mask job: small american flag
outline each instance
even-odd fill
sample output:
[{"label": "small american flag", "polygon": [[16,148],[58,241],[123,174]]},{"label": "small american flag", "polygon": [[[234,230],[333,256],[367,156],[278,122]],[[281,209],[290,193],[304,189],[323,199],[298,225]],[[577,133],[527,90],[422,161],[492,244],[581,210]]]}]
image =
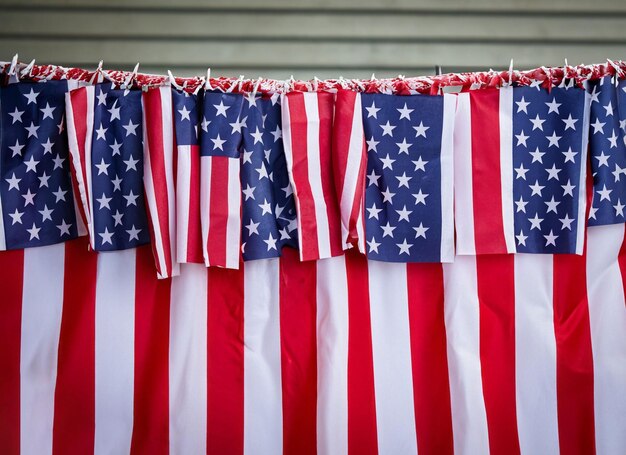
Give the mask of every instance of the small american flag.
[{"label": "small american flag", "polygon": [[0,122],[0,136],[2,140],[0,154],[0,168],[2,172],[0,183],[0,250],[13,249],[47,245],[62,242],[86,233],[83,226],[78,226],[82,220],[76,216],[67,147],[67,138],[64,128],[65,93],[68,89],[68,81],[51,81],[39,84],[21,83],[0,87],[0,104],[2,111]]}]

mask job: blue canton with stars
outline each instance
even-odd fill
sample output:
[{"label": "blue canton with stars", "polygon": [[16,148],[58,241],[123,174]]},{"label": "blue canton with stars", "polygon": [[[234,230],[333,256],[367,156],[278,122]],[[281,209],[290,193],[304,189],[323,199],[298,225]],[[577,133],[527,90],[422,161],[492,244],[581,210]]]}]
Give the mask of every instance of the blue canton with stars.
[{"label": "blue canton with stars", "polygon": [[175,124],[176,144],[179,146],[199,146],[198,131],[198,126],[200,122],[198,108],[201,98],[202,91],[197,95],[177,90],[172,89],[172,96],[173,106],[175,113]]},{"label": "blue canton with stars", "polygon": [[577,253],[577,224],[579,213],[579,192],[586,190],[580,186],[583,135],[586,131],[584,123],[585,93],[582,89],[560,87],[554,88],[549,92],[538,87],[515,87],[513,91],[513,168],[514,225],[517,251],[525,253]]},{"label": "blue canton with stars", "polygon": [[135,91],[115,89],[109,84],[102,84],[95,87],[94,114],[94,126],[92,138],[91,168],[92,184],[92,206],[94,221],[95,249],[99,251],[106,251],[126,249],[149,243],[150,238],[144,199],[143,180],[143,153],[141,91]]},{"label": "blue canton with stars", "polygon": [[200,122],[200,148],[202,156],[221,156],[233,158],[239,158],[240,154],[239,145],[241,141],[241,130],[243,126],[241,119],[241,112],[243,104],[243,96],[238,94],[215,92],[205,92],[203,107],[203,116]]},{"label": "blue canton with stars", "polygon": [[5,240],[5,249],[16,249],[60,243],[78,236],[70,176],[67,139],[64,128],[65,94],[68,88],[66,81],[50,81],[43,83],[17,83],[0,88],[0,106],[1,110],[0,127],[1,146],[0,153],[0,197]]},{"label": "blue canton with stars", "polygon": [[623,223],[626,219],[624,211],[626,204],[626,80],[617,81],[611,76],[607,76],[596,81],[590,81],[589,88],[591,98],[590,121],[590,142],[591,170],[593,178],[593,197],[588,222],[590,226]]},{"label": "blue canton with stars", "polygon": [[366,218],[367,255],[369,259],[393,262],[440,262],[441,256],[442,218],[441,195],[441,151],[444,101],[442,96],[399,96],[379,94],[362,94],[364,128],[368,157],[365,200]]}]

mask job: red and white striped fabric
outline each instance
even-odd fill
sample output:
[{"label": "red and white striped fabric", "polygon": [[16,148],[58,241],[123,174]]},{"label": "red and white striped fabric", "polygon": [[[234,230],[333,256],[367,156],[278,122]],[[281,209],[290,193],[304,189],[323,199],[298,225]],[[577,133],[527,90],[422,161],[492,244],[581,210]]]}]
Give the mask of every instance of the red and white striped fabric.
[{"label": "red and white striped fabric", "polygon": [[626,452],[626,299],[626,249],[624,224],[589,229],[586,255],[459,256],[452,265],[369,262],[353,250],[341,257],[300,263],[294,250],[286,249],[281,258],[247,262],[240,271],[184,263],[179,277],[157,281],[149,248],[97,254],[86,250],[86,238],[46,247],[0,253],[0,289],[0,453],[92,453],[375,454],[515,453],[620,454]]},{"label": "red and white striped fabric", "polygon": [[298,220],[299,247],[301,260],[312,260],[337,256],[343,253],[342,222],[332,169],[327,163],[331,163],[333,116],[335,94],[327,92],[310,93],[292,92],[282,96],[282,111],[283,139],[288,170],[295,197]]},{"label": "red and white striped fabric", "polygon": [[343,247],[347,249],[353,246],[357,246],[360,252],[365,254],[365,230],[364,223],[365,193],[365,179],[367,164],[367,155],[363,124],[360,93],[347,90],[339,90],[336,97],[333,126],[333,148],[332,152],[335,187],[339,198]]},{"label": "red and white striped fabric", "polygon": [[174,149],[174,140],[171,91],[169,87],[158,87],[142,93],[142,100],[144,159],[144,185],[151,231],[151,242],[159,279],[179,275],[179,265],[177,261],[176,244],[176,202],[174,174],[174,164],[176,160]]}]

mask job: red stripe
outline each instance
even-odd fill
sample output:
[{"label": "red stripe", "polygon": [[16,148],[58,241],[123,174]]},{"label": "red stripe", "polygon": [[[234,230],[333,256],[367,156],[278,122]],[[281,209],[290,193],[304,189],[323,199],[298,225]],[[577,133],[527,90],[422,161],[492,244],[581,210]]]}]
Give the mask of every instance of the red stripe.
[{"label": "red stripe", "polygon": [[[624,235],[624,239],[621,246],[618,256],[618,262],[622,278],[622,284],[623,288],[624,296],[626,296],[626,229]],[[626,298],[625,301],[626,303]]]},{"label": "red stripe", "polygon": [[283,425],[283,451],[285,455],[296,455],[315,454],[317,450],[316,431],[317,373],[316,330],[316,265],[314,261],[300,262],[295,250],[284,248],[280,262],[280,325]]},{"label": "red stripe", "polygon": [[374,377],[369,302],[368,268],[366,257],[353,250],[347,250],[346,255],[346,268],[348,288],[349,333],[348,342],[348,454],[353,455],[376,455],[378,450],[375,401]]},{"label": "red stripe", "polygon": [[300,253],[303,260],[311,260],[319,258],[316,214],[314,201],[308,175],[307,117],[304,104],[304,94],[297,92],[287,94],[291,133],[291,146],[293,158],[293,167],[292,172],[295,185],[296,196],[298,205],[298,215],[300,222]]},{"label": "red stripe", "polygon": [[322,189],[324,196],[329,226],[329,232],[330,250],[331,256],[335,256],[343,254],[343,248],[339,202],[333,178],[333,172],[331,164],[332,156],[332,129],[334,106],[334,94],[327,92],[317,92],[319,119],[319,155],[321,167],[321,177]]},{"label": "red stripe", "polygon": [[7,455],[20,454],[20,365],[23,276],[24,260],[24,250],[0,251],[0,287],[2,294],[0,302],[0,452]]},{"label": "red stripe", "polygon": [[494,453],[516,454],[520,452],[516,413],[515,358],[515,306],[514,255],[484,255],[476,257],[480,323],[480,350],[481,372],[488,428],[490,451]]},{"label": "red stripe", "polygon": [[70,160],[71,168],[74,174],[78,178],[72,179],[72,186],[75,195],[80,195],[80,191],[78,182],[82,182],[82,188],[86,196],[87,208],[85,209],[82,204],[79,204],[80,213],[86,223],[90,218],[86,215],[86,210],[91,212],[91,208],[90,189],[87,184],[87,174],[88,170],[85,162],[86,156],[85,143],[87,135],[87,108],[88,104],[87,99],[87,89],[83,87],[70,92],[70,100],[73,118],[73,126],[75,131],[79,157],[81,165],[82,171],[79,175],[74,168],[73,160]]},{"label": "red stripe", "polygon": [[228,210],[228,200],[227,193],[229,174],[228,170],[229,158],[225,157],[205,157],[212,162],[211,168],[209,225],[208,240],[208,257],[212,266],[225,266],[226,262]]},{"label": "red stripe", "polygon": [[441,264],[414,264],[407,264],[407,278],[409,305],[409,314],[415,418],[418,452],[422,454],[453,454],[453,442],[450,391],[448,373],[446,334],[444,316],[444,292],[443,269]]},{"label": "red stripe", "polygon": [[[154,197],[157,213],[149,215],[153,226],[153,232],[159,230],[161,237],[161,244],[166,270],[160,270],[160,261],[156,261],[160,276],[170,276],[172,268],[172,255],[169,225],[169,201],[167,184],[164,136],[162,90],[150,90],[143,93],[143,105],[146,122],[145,153],[149,153],[150,169],[154,190]],[[159,257],[158,249],[156,243],[156,238],[153,234],[152,245],[154,257]],[[169,89],[165,92],[170,95]]]},{"label": "red stripe", "polygon": [[187,261],[193,263],[204,263],[202,251],[201,216],[200,215],[200,154],[199,147],[196,145],[190,147],[190,171],[189,194],[189,208],[188,229],[187,238],[188,242],[187,247]]},{"label": "red stripe", "polygon": [[131,454],[166,454],[169,450],[169,386],[168,379],[170,292],[171,280],[158,280],[155,273],[152,255],[148,247],[137,248],[135,300],[134,393],[134,412]]},{"label": "red stripe", "polygon": [[243,268],[239,270],[224,269],[210,267],[208,271],[208,303],[207,314],[208,324],[207,331],[208,337],[207,344],[207,454],[243,454],[244,404],[244,324],[244,277]]},{"label": "red stripe", "polygon": [[94,447],[95,425],[95,306],[97,263],[97,254],[88,251],[88,239],[85,237],[65,243],[64,291],[62,316],[59,341],[57,371],[54,406],[53,441],[53,454],[80,454],[92,452]]},{"label": "red stripe", "polygon": [[476,248],[476,254],[507,253],[503,227],[500,166],[499,99],[499,90],[494,90],[470,91],[471,110],[472,158],[472,174],[474,227]]},{"label": "red stripe", "polygon": [[554,268],[553,272],[554,288],[553,300],[554,306],[554,321],[556,341],[557,373],[557,404],[560,451],[566,454],[595,454],[593,360],[586,283],[586,257],[573,255],[554,255]]}]

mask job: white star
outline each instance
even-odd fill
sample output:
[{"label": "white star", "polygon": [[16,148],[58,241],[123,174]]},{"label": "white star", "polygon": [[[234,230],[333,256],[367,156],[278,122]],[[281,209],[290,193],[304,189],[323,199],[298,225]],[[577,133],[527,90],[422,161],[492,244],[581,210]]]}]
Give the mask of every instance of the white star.
[{"label": "white star", "polygon": [[104,128],[102,124],[103,123],[101,123],[99,128],[97,129],[96,130],[97,137],[96,140],[101,139],[102,139],[106,141],[105,133],[107,132],[108,128]]},{"label": "white star", "polygon": [[46,204],[45,206],[44,204],[44,208],[45,209],[37,211],[42,215],[42,222],[47,220],[51,220],[52,222],[52,219],[51,215],[53,211],[53,209],[49,209]]},{"label": "white star", "polygon": [[614,176],[615,183],[616,182],[620,181],[620,175],[626,171],[626,169],[624,169],[620,168],[616,163],[615,165],[615,169],[612,173]]},{"label": "white star", "polygon": [[546,172],[548,172],[548,180],[553,179],[553,178],[558,181],[558,175],[561,170],[562,169],[557,169],[555,164],[553,164],[552,168],[548,169],[546,169]]},{"label": "white star", "polygon": [[527,110],[527,106],[531,103],[530,102],[526,102],[524,97],[522,97],[521,101],[516,102],[517,106],[518,106],[517,113],[524,112],[527,114],[528,114]]},{"label": "white star", "polygon": [[531,225],[531,230],[536,229],[541,230],[541,223],[543,220],[538,217],[538,214],[536,214],[534,218],[529,218],[528,220],[530,221]]},{"label": "white star", "polygon": [[33,89],[31,88],[29,93],[27,94],[23,94],[28,100],[27,104],[33,103],[36,104],[36,99],[39,94],[39,92],[35,93]]},{"label": "white star", "polygon": [[124,179],[120,178],[116,173],[115,179],[112,179],[111,182],[114,186],[114,191],[121,191],[121,184],[123,180]]},{"label": "white star", "polygon": [[255,223],[251,218],[249,224],[245,226],[248,230],[248,236],[250,236],[254,234],[259,234],[258,229],[259,224],[260,226],[260,222]]},{"label": "white star", "polygon": [[136,165],[139,161],[140,160],[135,160],[132,155],[131,155],[129,159],[127,160],[123,160],[123,161],[126,165],[126,171],[128,171],[131,169],[137,171]]},{"label": "white star", "polygon": [[389,121],[387,121],[385,125],[381,125],[379,126],[383,129],[383,133],[382,136],[388,135],[392,137],[393,137],[393,130],[394,128],[395,130],[396,126],[391,125]]},{"label": "white star", "polygon": [[282,228],[284,229],[279,230],[280,236],[280,240],[289,240],[291,239],[291,235],[289,233],[287,228]]},{"label": "white star", "polygon": [[99,202],[100,206],[99,208],[100,210],[106,207],[106,208],[110,210],[110,208],[109,204],[112,199],[113,198],[107,198],[105,194],[103,193],[101,197],[101,198],[95,200],[98,202]]},{"label": "white star", "polygon": [[554,97],[551,103],[544,103],[549,107],[548,114],[552,112],[559,114],[559,105],[560,107],[561,103],[556,103],[556,101]]},{"label": "white star", "polygon": [[524,201],[522,196],[520,194],[520,198],[519,201],[514,201],[517,207],[516,208],[516,213],[519,212],[521,212],[526,213],[525,206],[529,203],[526,201]]},{"label": "white star", "polygon": [[517,139],[517,146],[524,145],[525,147],[527,146],[526,141],[529,137],[530,136],[525,135],[523,129],[520,134],[515,136]]},{"label": "white star", "polygon": [[551,232],[547,235],[543,235],[546,240],[546,247],[550,245],[556,246],[555,241],[558,237],[557,235],[554,235],[552,230],[549,231]]},{"label": "white star", "polygon": [[560,203],[560,201],[555,201],[554,196],[552,196],[550,201],[544,201],[548,208],[546,213],[553,212],[556,214],[557,213],[557,207]]},{"label": "white star", "polygon": [[616,212],[616,216],[624,216],[623,210],[625,206],[626,205],[622,205],[621,202],[620,198],[618,198],[617,204],[613,206]]},{"label": "white star", "polygon": [[26,145],[21,145],[18,140],[16,140],[16,144],[13,146],[9,146],[13,153],[12,152],[12,157],[19,156],[21,156],[22,152],[22,150],[25,146]]},{"label": "white star", "polygon": [[541,90],[541,85],[544,83],[540,80],[532,80],[531,83],[530,87],[532,88],[536,88],[538,91]]},{"label": "white star", "polygon": [[557,136],[555,131],[554,133],[550,136],[546,136],[546,139],[548,139],[549,143],[548,147],[552,146],[556,146],[558,149],[559,143],[560,138],[561,140],[561,136]]},{"label": "white star", "polygon": [[69,191],[65,190],[65,191],[59,186],[57,191],[56,192],[52,192],[53,195],[55,195],[55,203],[57,203],[61,201],[65,201],[65,194]]},{"label": "white star", "polygon": [[31,171],[35,172],[36,174],[36,167],[38,163],[39,165],[39,161],[34,160],[34,156],[31,156],[29,160],[25,160],[23,163],[25,164],[27,168],[26,172]]},{"label": "white star", "polygon": [[141,231],[141,229],[137,229],[134,224],[133,224],[130,230],[126,230],[126,231],[129,235],[129,242],[133,240],[139,240],[139,235],[138,235]]},{"label": "white star", "polygon": [[520,230],[520,234],[515,236],[517,239],[519,245],[526,246],[526,244],[525,242],[528,237],[529,236],[525,236],[522,230]]},{"label": "white star", "polygon": [[285,192],[285,198],[287,198],[293,194],[293,190],[291,186],[291,184],[287,184],[287,186],[283,188],[280,189]]},{"label": "white star", "polygon": [[424,225],[420,221],[420,225],[418,227],[414,227],[412,228],[416,231],[415,238],[424,237],[422,238],[426,239],[426,231],[430,228],[422,226]]},{"label": "white star", "polygon": [[201,127],[203,131],[208,132],[208,126],[210,125],[211,121],[207,120],[206,116],[205,118],[204,116],[203,119],[201,123]]},{"label": "white star", "polygon": [[259,174],[259,180],[261,180],[264,178],[269,178],[265,165],[262,161],[261,167],[256,169],[255,169]]},{"label": "white star", "polygon": [[231,107],[229,106],[225,106],[222,101],[221,100],[219,105],[213,105],[217,111],[216,116],[222,115],[225,117],[227,117],[226,111]]},{"label": "white star", "polygon": [[190,120],[190,116],[188,115],[192,112],[191,111],[187,109],[185,105],[183,105],[183,108],[179,110],[178,111],[181,116],[181,122],[185,120],[191,121]]},{"label": "white star", "polygon": [[376,242],[374,237],[372,237],[372,240],[367,242],[369,249],[370,254],[372,252],[379,253],[378,248],[381,244]]},{"label": "white star", "polygon": [[559,220],[562,224],[562,230],[567,229],[571,231],[571,225],[574,220],[573,218],[569,218],[568,214],[566,214],[564,218],[559,219]]},{"label": "white star", "polygon": [[248,151],[244,149],[243,154],[243,164],[248,163],[252,164],[251,157],[253,152],[252,151]]},{"label": "white star", "polygon": [[271,205],[268,203],[266,199],[265,198],[263,204],[259,204],[259,206],[262,210],[262,212],[261,216],[265,215],[266,214],[270,214],[272,213],[271,209]]},{"label": "white star", "polygon": [[596,92],[598,86],[594,86],[591,95],[590,93],[591,99],[591,103],[595,102],[599,102],[599,98],[598,97],[601,92],[601,91]]},{"label": "white star", "polygon": [[402,210],[396,210],[399,216],[399,221],[405,220],[405,221],[409,222],[409,216],[412,212],[413,211],[408,211],[405,205]]},{"label": "white star", "polygon": [[399,188],[403,186],[404,186],[407,188],[409,188],[409,180],[413,179],[411,178],[413,177],[408,176],[407,177],[405,172],[403,172],[402,176],[395,176],[398,181],[399,181]]},{"label": "white star", "polygon": [[604,134],[603,129],[603,128],[606,123],[604,122],[600,122],[598,117],[597,119],[596,117],[596,121],[590,125],[594,130],[593,134],[599,133]]},{"label": "white star", "polygon": [[27,192],[28,193],[22,194],[22,196],[25,200],[24,206],[33,205],[34,205],[34,198],[36,194],[37,193],[31,193],[30,189],[28,189]]},{"label": "white star", "polygon": [[383,202],[388,202],[391,204],[393,204],[392,199],[394,195],[395,197],[395,193],[391,193],[388,186],[388,188],[380,194],[383,196]]},{"label": "white star", "polygon": [[425,171],[425,165],[426,163],[427,165],[428,161],[423,160],[421,156],[419,156],[417,161],[413,160],[412,162],[415,166],[415,171],[416,171],[420,170]]},{"label": "white star", "polygon": [[259,142],[263,144],[263,134],[262,134],[257,125],[255,133],[250,133],[251,135],[254,139],[254,144],[259,143]]},{"label": "white star", "polygon": [[598,168],[603,166],[603,165],[608,167],[608,160],[610,156],[611,155],[605,155],[603,151],[602,151],[600,155],[596,157],[595,157],[598,161]]},{"label": "white star", "polygon": [[402,244],[396,244],[400,249],[399,255],[400,254],[406,253],[408,255],[410,255],[409,249],[413,246],[412,244],[408,244],[405,238]]},{"label": "white star", "polygon": [[570,128],[574,130],[575,131],[576,130],[575,123],[579,120],[577,119],[573,119],[571,115],[572,114],[569,114],[568,119],[561,119],[565,124],[565,131],[569,129]]},{"label": "white star", "polygon": [[396,143],[396,144],[399,148],[399,152],[397,153],[405,153],[408,155],[409,153],[409,149],[412,144],[406,142],[406,138],[405,140],[404,138],[402,143]]},{"label": "white star", "polygon": [[48,180],[52,177],[45,172],[42,172],[44,173],[36,178],[38,178],[40,182],[39,186],[40,188],[44,187],[48,187]]},{"label": "white star", "polygon": [[568,181],[566,185],[561,185],[564,191],[564,196],[567,195],[569,195],[573,197],[573,191],[575,187],[575,185],[572,185],[570,179],[568,179]]},{"label": "white star", "polygon": [[29,232],[30,236],[29,240],[38,239],[39,239],[39,231],[42,229],[37,227],[36,226],[34,222],[31,229],[27,229],[27,232]]},{"label": "white star", "polygon": [[421,189],[416,194],[412,194],[415,198],[415,205],[422,204],[426,205],[426,203],[425,198],[430,194],[427,194],[423,193]]},{"label": "white star", "polygon": [[595,215],[598,209],[599,208],[591,207],[589,213],[589,219],[596,219],[596,217]]},{"label": "white star", "polygon": [[252,92],[251,92],[247,94],[245,98],[248,103],[249,107],[256,107],[256,99],[257,101],[256,95]]},{"label": "white star", "polygon": [[117,106],[118,100],[116,99],[112,107],[107,111],[109,112],[111,116],[110,121],[112,122],[117,119],[117,120],[121,120],[120,115],[120,107]]},{"label": "white star", "polygon": [[98,106],[103,104],[106,105],[106,95],[101,89],[100,92],[97,96],[98,102]]},{"label": "white star", "polygon": [[21,178],[16,178],[16,177],[15,173],[13,173],[11,178],[6,178],[5,180],[9,183],[9,187],[8,190],[15,189],[19,191],[19,183],[21,180]]},{"label": "white star", "polygon": [[42,120],[44,120],[47,118],[53,119],[53,111],[57,108],[49,106],[49,103],[46,103],[46,107],[40,109],[43,114]]},{"label": "white star", "polygon": [[379,143],[379,141],[375,141],[373,136],[368,140],[366,141],[367,147],[367,151],[373,151],[377,152],[377,146]]},{"label": "white star", "polygon": [[613,109],[612,104],[609,100],[609,103],[605,106],[603,106],[606,112],[606,116],[613,116]]},{"label": "white star", "polygon": [[375,103],[374,101],[370,107],[365,107],[366,111],[367,109],[368,114],[367,118],[374,117],[376,120],[377,118],[377,113],[380,109],[381,108],[376,108]]},{"label": "white star", "polygon": [[126,131],[126,137],[127,137],[132,134],[136,136],[136,129],[138,128],[139,124],[133,124],[132,119],[129,119],[129,123],[127,125],[123,125],[123,127]]},{"label": "white star", "polygon": [[375,219],[379,219],[378,215],[382,210],[383,209],[378,209],[375,203],[374,204],[373,202],[372,207],[365,209],[369,212],[368,217],[368,219],[375,218]]},{"label": "white star", "polygon": [[136,201],[139,196],[140,195],[134,195],[134,194],[131,188],[128,195],[122,195],[125,200],[126,198],[126,205],[127,207],[131,205],[137,206]]},{"label": "white star", "polygon": [[254,191],[256,187],[250,187],[249,183],[248,182],[246,189],[242,190],[243,195],[244,193],[245,199],[246,201],[251,198],[254,200],[255,199],[254,192]]},{"label": "white star", "polygon": [[535,119],[529,119],[532,123],[533,125],[533,129],[531,130],[539,129],[543,131],[543,123],[547,120],[543,119],[540,119],[539,115],[537,114]]},{"label": "white star", "polygon": [[544,154],[545,156],[545,152],[540,152],[538,147],[537,147],[534,152],[530,152],[530,154],[532,157],[533,158],[531,164],[535,162],[538,162],[543,164],[542,157]]},{"label": "white star", "polygon": [[575,157],[577,154],[577,152],[573,152],[571,148],[572,147],[569,147],[567,152],[562,152],[565,157],[564,163],[565,162],[566,164],[569,160],[570,161],[573,163],[575,163]]},{"label": "white star", "polygon": [[272,134],[274,138],[274,142],[277,142],[281,137],[282,139],[282,133],[281,129],[280,129],[277,124],[275,131],[269,133]]},{"label": "white star", "polygon": [[37,131],[39,128],[39,126],[35,126],[33,122],[30,123],[32,124],[28,127],[25,127],[25,128],[28,132],[28,138],[32,137],[33,136],[38,139],[38,135]]},{"label": "white star", "polygon": [[514,168],[515,172],[517,173],[516,178],[517,179],[521,178],[522,179],[526,180],[526,173],[530,170],[525,168],[524,169],[523,163],[522,163],[519,168]]},{"label": "white star", "polygon": [[13,225],[17,223],[22,224],[21,216],[22,217],[24,213],[25,212],[19,212],[17,208],[16,208],[14,213],[9,213],[9,215],[12,219],[12,225]]},{"label": "white star", "polygon": [[121,143],[117,143],[117,141],[118,140],[114,139],[114,143],[108,145],[111,147],[112,151],[112,156],[119,155],[121,155],[120,149],[122,145]]},{"label": "white star", "polygon": [[12,124],[18,122],[22,123],[21,115],[22,116],[24,112],[25,111],[19,111],[16,107],[13,113],[9,113],[9,114],[12,118]]},{"label": "white star", "polygon": [[97,233],[102,237],[101,245],[108,243],[112,245],[112,237],[114,233],[113,232],[109,232],[107,227],[105,227],[105,231],[101,233]]},{"label": "white star", "polygon": [[114,226],[120,225],[124,223],[122,223],[122,218],[124,215],[124,213],[120,213],[119,210],[116,210],[116,213],[113,215],[112,216],[114,220]]},{"label": "white star", "polygon": [[405,118],[410,121],[410,113],[414,111],[414,109],[408,109],[406,102],[401,110],[397,108],[397,110],[400,114],[400,120],[404,118]]},{"label": "white star", "polygon": [[376,174],[374,169],[373,168],[371,174],[367,175],[368,183],[367,187],[368,186],[373,185],[371,184],[378,185],[378,180],[379,180],[381,176]]},{"label": "white star", "polygon": [[612,189],[610,190],[606,188],[606,185],[603,185],[603,189],[601,190],[596,191],[600,196],[600,201],[605,200],[611,201],[610,200],[610,194],[612,191]]},{"label": "white star", "polygon": [[431,127],[425,126],[424,126],[422,121],[420,121],[420,125],[413,127],[416,131],[416,137],[423,136],[424,138],[428,137],[426,135],[426,131]]},{"label": "white star", "polygon": [[612,136],[607,138],[611,144],[610,147],[611,148],[616,148],[617,146],[617,142],[618,136],[616,136],[615,131],[616,130],[612,130]]},{"label": "white star", "polygon": [[54,146],[54,143],[50,141],[50,138],[48,138],[46,142],[41,144],[43,146],[44,150],[44,155],[50,153],[51,155],[52,151],[52,147]]},{"label": "white star", "polygon": [[390,157],[388,153],[387,156],[384,158],[379,158],[380,160],[383,164],[383,169],[388,168],[391,170],[393,170],[392,164],[397,160],[393,159],[390,159]]},{"label": "white star", "polygon": [[394,231],[396,227],[395,226],[391,226],[389,222],[386,222],[388,223],[384,226],[380,226],[383,230],[383,238],[387,236],[390,236],[392,239],[393,237],[393,231]]},{"label": "white star", "polygon": [[277,239],[274,239],[271,233],[270,233],[267,239],[262,240],[267,244],[267,249],[268,253],[271,249],[277,250],[276,245],[276,243]]},{"label": "white star", "polygon": [[101,158],[101,160],[100,164],[96,164],[95,166],[98,170],[98,174],[96,175],[100,175],[103,174],[108,175],[108,166],[109,168],[110,164],[105,163],[104,158]]},{"label": "white star", "polygon": [[223,151],[223,145],[226,141],[227,140],[222,140],[219,134],[219,132],[217,136],[215,139],[209,139],[213,142],[214,146],[214,150],[218,149]]}]

